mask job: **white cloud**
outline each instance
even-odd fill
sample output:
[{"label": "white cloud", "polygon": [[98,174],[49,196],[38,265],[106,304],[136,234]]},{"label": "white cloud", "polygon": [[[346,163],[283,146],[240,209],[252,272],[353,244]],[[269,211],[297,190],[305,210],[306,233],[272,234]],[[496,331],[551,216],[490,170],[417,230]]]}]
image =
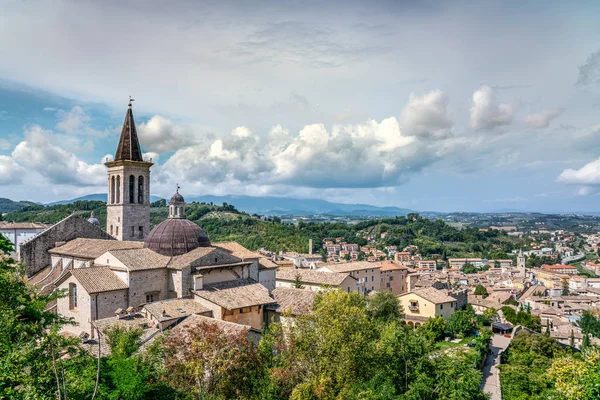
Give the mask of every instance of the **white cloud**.
[{"label": "white cloud", "polygon": [[470,111],[470,122],[471,128],[478,130],[483,129],[491,129],[512,123],[513,119],[514,109],[513,105],[502,103],[498,103],[495,97],[493,90],[488,85],[483,85],[478,90],[473,93],[472,100],[472,105]]},{"label": "white cloud", "polygon": [[595,193],[597,191],[593,188],[589,186],[583,186],[579,188],[578,189],[576,193],[579,196],[588,196]]},{"label": "white cloud", "polygon": [[600,159],[597,159],[588,163],[579,169],[566,169],[558,176],[557,181],[562,183],[586,185],[600,185]]},{"label": "white cloud", "polygon": [[6,150],[10,148],[11,146],[9,141],[5,139],[1,138],[0,139],[0,150]]},{"label": "white cloud", "polygon": [[441,90],[434,90],[422,96],[418,96],[413,93],[410,94],[408,103],[403,110],[401,115],[400,122],[404,134],[409,135],[425,136],[430,135],[437,137],[446,137],[453,124],[453,117],[448,108],[448,98]]},{"label": "white cloud", "polygon": [[539,129],[543,128],[547,128],[552,120],[556,118],[560,115],[561,111],[560,109],[549,109],[537,114],[533,114],[525,116],[524,119],[525,124],[530,128]]},{"label": "white cloud", "polygon": [[193,129],[187,125],[176,124],[170,120],[156,114],[147,122],[136,125],[140,141],[143,145],[144,149],[154,152],[163,152],[172,151],[189,145],[196,142],[200,139],[193,134]]},{"label": "white cloud", "polygon": [[35,124],[25,130],[25,140],[19,143],[12,153],[12,158],[17,162],[30,170],[38,173],[47,179],[47,183],[81,185],[88,186],[105,184],[106,174],[105,167],[101,164],[89,164],[81,160],[73,154],[68,152],[61,148],[52,144],[52,132],[45,130]]},{"label": "white cloud", "polygon": [[26,171],[9,156],[0,156],[0,184],[4,185],[21,183],[24,175]]},{"label": "white cloud", "polygon": [[67,112],[63,110],[57,110],[57,116],[59,117],[59,121],[56,126],[58,130],[68,133],[73,134],[78,133],[82,133],[87,123],[89,123],[91,119],[83,110],[80,106],[74,106],[71,110]]}]

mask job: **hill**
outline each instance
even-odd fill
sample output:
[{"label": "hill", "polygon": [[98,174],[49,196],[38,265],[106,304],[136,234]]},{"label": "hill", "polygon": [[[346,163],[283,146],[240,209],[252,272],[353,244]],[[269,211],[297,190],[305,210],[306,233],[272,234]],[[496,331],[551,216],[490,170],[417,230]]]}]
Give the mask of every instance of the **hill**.
[{"label": "hill", "polygon": [[[381,207],[365,204],[358,204],[336,203],[318,199],[304,199],[266,196],[262,197],[229,195],[223,196],[206,195],[208,196],[185,197],[188,203],[192,202],[220,204],[224,203],[235,204],[237,209],[250,214],[271,215],[286,215],[303,216],[319,214],[324,214],[336,216],[389,216],[406,215],[414,210],[396,207]],[[86,196],[68,200],[63,200],[51,203],[48,205],[63,204],[70,204],[76,201],[86,200],[93,201],[107,201],[107,194],[91,194]],[[151,202],[159,200],[158,196],[151,196]]]},{"label": "hill", "polygon": [[5,213],[22,209],[28,206],[36,205],[36,203],[28,201],[14,201],[10,199],[6,198],[0,198],[0,213]]}]

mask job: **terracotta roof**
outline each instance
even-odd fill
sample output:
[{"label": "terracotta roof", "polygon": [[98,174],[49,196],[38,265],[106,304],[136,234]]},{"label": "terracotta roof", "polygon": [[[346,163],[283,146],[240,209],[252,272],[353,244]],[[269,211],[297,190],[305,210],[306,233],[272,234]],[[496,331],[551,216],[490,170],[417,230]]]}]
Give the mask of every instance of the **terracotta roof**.
[{"label": "terracotta roof", "polygon": [[259,305],[270,304],[275,302],[269,295],[268,289],[264,286],[251,279],[237,279],[237,280],[204,285],[202,290],[198,290],[192,291],[198,296],[224,308],[230,310]]},{"label": "terracotta roof", "polygon": [[405,265],[398,264],[392,261],[384,261],[379,263],[382,267],[381,268],[381,272],[396,270],[408,270],[408,267],[404,266]]},{"label": "terracotta roof", "polygon": [[312,311],[314,299],[318,292],[313,290],[290,288],[285,288],[281,287],[273,290],[273,294],[274,298],[277,303],[276,305],[270,306],[268,308],[278,313],[289,312],[293,315],[301,315],[311,313]]},{"label": "terracotta roof", "polygon": [[525,299],[539,292],[542,296],[545,295],[547,289],[545,286],[541,285],[533,285],[528,288],[520,297],[520,299]]},{"label": "terracotta roof", "polygon": [[123,281],[107,267],[92,267],[88,268],[80,268],[72,269],[70,272],[89,294],[128,289],[128,285]]},{"label": "terracotta roof", "polygon": [[52,254],[56,254],[72,256],[77,258],[94,259],[100,256],[109,250],[128,249],[138,249],[143,247],[143,243],[134,241],[123,241],[99,239],[78,238],[68,242],[65,244],[49,250],[48,252]]},{"label": "terracotta roof", "polygon": [[291,269],[287,270],[280,270],[276,271],[276,280],[295,281],[297,275],[302,283],[335,286],[340,286],[342,283],[349,275],[335,272],[320,271],[304,269]]},{"label": "terracotta roof", "polygon": [[189,220],[182,218],[168,218],[153,228],[144,241],[144,247],[166,256],[178,256],[189,252],[200,247],[212,247],[207,234],[195,223]]},{"label": "terracotta roof", "polygon": [[247,249],[238,243],[236,242],[220,242],[212,244],[215,247],[221,248],[229,252],[234,256],[242,259],[255,258],[259,258],[262,256],[259,254],[251,251]]},{"label": "terracotta roof", "polygon": [[364,261],[357,262],[352,262],[333,264],[325,264],[320,266],[319,268],[327,268],[334,272],[345,273],[360,270],[372,269],[381,268],[381,265],[377,263],[366,262]]},{"label": "terracotta roof", "polygon": [[449,296],[443,292],[432,287],[428,287],[426,288],[416,289],[404,295],[404,296],[412,294],[417,295],[423,298],[436,304],[451,302],[457,301],[454,298]]},{"label": "terracotta roof", "polygon": [[172,261],[169,263],[168,267],[171,269],[182,269],[190,265],[195,261],[202,257],[215,251],[217,249],[213,247],[199,247],[187,253],[177,256],[173,257]]},{"label": "terracotta roof", "polygon": [[267,258],[261,257],[259,260],[259,265],[260,269],[271,269],[276,268],[279,266],[277,264]]},{"label": "terracotta roof", "polygon": [[7,229],[46,229],[51,225],[46,225],[41,223],[33,222],[13,222],[4,221],[0,222],[0,230]]},{"label": "terracotta roof", "polygon": [[206,324],[215,325],[219,327],[225,334],[232,333],[247,333],[251,330],[249,326],[243,325],[221,320],[218,320],[200,315],[191,315],[173,329],[173,335],[178,335],[185,334],[186,331],[195,327],[202,324]]},{"label": "terracotta roof", "polygon": [[146,304],[143,308],[144,309],[160,322],[183,318],[193,314],[201,314],[208,313],[211,311],[200,304],[200,303],[191,299],[185,299],[173,299],[154,302]]},{"label": "terracotta roof", "polygon": [[143,270],[165,268],[171,259],[171,257],[164,256],[146,248],[142,248],[140,249],[112,250],[108,252],[120,261],[130,270]]},{"label": "terracotta roof", "polygon": [[576,269],[576,267],[569,265],[559,265],[561,264],[553,265],[549,265],[545,264],[541,266],[541,269],[551,269],[549,270],[558,269]]}]

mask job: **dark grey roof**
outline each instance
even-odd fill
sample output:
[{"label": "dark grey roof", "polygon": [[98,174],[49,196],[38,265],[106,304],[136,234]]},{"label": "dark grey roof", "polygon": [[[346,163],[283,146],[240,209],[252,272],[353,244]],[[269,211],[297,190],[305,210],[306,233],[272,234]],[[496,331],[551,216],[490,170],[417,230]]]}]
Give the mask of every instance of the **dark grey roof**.
[{"label": "dark grey roof", "polygon": [[155,227],[146,238],[144,242],[144,247],[166,256],[178,256],[189,252],[199,247],[210,247],[211,243],[206,233],[196,224],[186,219],[171,218],[164,221]]},{"label": "dark grey roof", "polygon": [[130,104],[127,111],[122,129],[118,146],[114,160],[117,161],[143,161],[142,153],[138,138],[137,132],[133,116],[131,105]]}]

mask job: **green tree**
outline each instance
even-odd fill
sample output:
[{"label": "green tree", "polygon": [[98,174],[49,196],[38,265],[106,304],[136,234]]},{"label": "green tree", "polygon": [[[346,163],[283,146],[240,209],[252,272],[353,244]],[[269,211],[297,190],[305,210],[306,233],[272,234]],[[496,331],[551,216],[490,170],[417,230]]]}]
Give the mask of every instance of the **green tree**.
[{"label": "green tree", "polygon": [[293,287],[297,289],[303,289],[304,287],[302,283],[302,282],[300,274],[296,274],[293,284]]},{"label": "green tree", "polygon": [[402,306],[399,301],[397,296],[391,292],[387,291],[378,291],[373,295],[369,296],[368,301],[368,308],[372,317],[379,320],[387,322],[392,321],[402,320],[404,317]]},{"label": "green tree", "polygon": [[489,296],[489,293],[488,293],[486,288],[482,285],[480,284],[476,286],[474,293],[475,295],[479,295],[483,297],[481,298],[485,298]]},{"label": "green tree", "polygon": [[466,310],[460,310],[454,312],[450,318],[448,326],[450,331],[454,335],[463,335],[467,334],[470,330],[474,328],[475,324],[475,318],[474,314]]},{"label": "green tree", "polygon": [[428,319],[425,323],[422,328],[432,342],[436,342],[444,339],[447,328],[448,330],[448,325],[445,319],[440,316],[436,316],[436,317]]}]

